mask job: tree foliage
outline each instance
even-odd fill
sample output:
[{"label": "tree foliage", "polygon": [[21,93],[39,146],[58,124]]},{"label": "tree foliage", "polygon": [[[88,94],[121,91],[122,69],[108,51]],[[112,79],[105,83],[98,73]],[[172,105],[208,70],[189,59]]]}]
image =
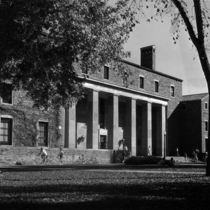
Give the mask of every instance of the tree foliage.
[{"label": "tree foliage", "polygon": [[136,21],[133,17],[136,12],[128,0],[117,0],[114,6],[109,5],[107,0],[102,1],[94,0],[0,0],[0,82],[10,81],[14,89],[18,89],[23,88],[33,100],[35,106],[41,106],[46,108],[59,105],[68,106],[82,97],[82,85],[83,79],[79,78],[75,69],[78,65],[83,69],[87,69],[90,71],[96,71],[100,69],[99,67],[114,60],[116,62],[129,55],[123,49],[123,45],[126,41],[133,26],[135,26]]}]

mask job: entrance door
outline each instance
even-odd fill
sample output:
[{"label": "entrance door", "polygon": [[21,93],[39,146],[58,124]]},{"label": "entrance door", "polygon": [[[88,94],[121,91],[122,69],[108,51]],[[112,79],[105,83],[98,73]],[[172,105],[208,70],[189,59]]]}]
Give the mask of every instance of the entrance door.
[{"label": "entrance door", "polygon": [[107,138],[105,135],[100,135],[99,149],[108,149],[108,145]]}]

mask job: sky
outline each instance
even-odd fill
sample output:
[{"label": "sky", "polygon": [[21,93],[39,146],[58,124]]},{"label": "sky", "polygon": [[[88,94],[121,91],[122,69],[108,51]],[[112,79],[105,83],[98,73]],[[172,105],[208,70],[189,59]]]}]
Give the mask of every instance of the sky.
[{"label": "sky", "polygon": [[156,21],[148,22],[144,19],[140,19],[140,24],[136,25],[132,32],[128,41],[124,47],[125,51],[131,51],[131,57],[125,59],[131,62],[138,64],[140,64],[140,48],[151,45],[155,45],[156,49],[156,71],[158,71],[175,77],[184,80],[182,85],[183,89],[183,95],[193,94],[204,93],[208,92],[207,88],[207,84],[204,75],[196,50],[189,38],[188,32],[184,30],[181,31],[179,38],[175,45],[173,39],[170,29],[171,25],[170,23],[170,19],[166,17],[163,19],[163,23],[160,21]]}]

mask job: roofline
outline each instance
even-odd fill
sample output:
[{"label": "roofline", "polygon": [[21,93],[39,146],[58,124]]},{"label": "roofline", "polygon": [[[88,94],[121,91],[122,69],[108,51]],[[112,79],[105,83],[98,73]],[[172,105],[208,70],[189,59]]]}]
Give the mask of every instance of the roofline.
[{"label": "roofline", "polygon": [[169,75],[163,73],[153,70],[147,68],[137,64],[130,62],[126,60],[124,60],[122,59],[121,61],[127,64],[135,67],[140,68],[142,69],[156,74],[170,78],[178,81],[183,82],[183,80]]},{"label": "roofline", "polygon": [[[145,92],[141,92],[141,91],[130,88],[126,88],[121,86],[110,83],[106,83],[106,82],[93,79],[87,78],[84,79],[87,81],[92,82],[94,84],[99,84],[105,86],[114,88],[128,92],[139,94],[143,95],[144,96],[151,97],[162,100],[166,101],[170,101],[170,98],[165,97],[157,95],[155,95]],[[79,75],[80,78],[85,78],[82,75]]]},{"label": "roofline", "polygon": [[199,99],[185,100],[184,99],[179,102],[186,102],[190,101],[188,102],[193,101],[201,101],[205,99],[205,98],[209,96],[209,93],[196,93],[198,94],[194,94],[182,95],[182,98],[186,96],[191,96],[196,95],[207,94],[207,95]]},{"label": "roofline", "polygon": [[182,97],[186,96],[199,95],[204,94],[208,94],[208,92],[204,93],[200,93],[192,94],[183,95]]}]

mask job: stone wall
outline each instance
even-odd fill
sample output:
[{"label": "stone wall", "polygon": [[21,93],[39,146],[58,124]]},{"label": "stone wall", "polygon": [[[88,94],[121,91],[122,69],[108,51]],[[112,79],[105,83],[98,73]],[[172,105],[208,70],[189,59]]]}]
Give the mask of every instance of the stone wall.
[{"label": "stone wall", "polygon": [[[114,155],[113,157],[114,151],[112,150],[84,150],[62,149],[64,150],[64,154],[63,163],[66,164],[72,164],[76,163],[87,164],[106,164],[114,162]],[[0,163],[5,163],[13,165],[17,162],[20,162],[25,165],[26,164],[36,164],[35,160],[38,158],[41,160],[40,156],[38,157],[39,151],[40,153],[40,148],[36,147],[20,147],[4,146],[0,146]],[[58,158],[59,150],[58,148],[46,148],[46,150],[49,156],[49,163],[52,164],[59,164]]]},{"label": "stone wall", "polygon": [[53,147],[58,147],[63,144],[62,139],[62,133],[59,133],[59,119],[60,111],[51,110],[47,111],[37,109],[33,107],[33,103],[26,95],[24,91],[20,90],[21,91],[13,91],[12,98],[13,104],[4,104],[0,102],[0,118],[8,118],[8,117],[12,119],[12,140],[11,145],[16,146],[36,146],[39,134],[38,129],[38,125],[40,121],[48,122],[48,145],[46,146]]}]

